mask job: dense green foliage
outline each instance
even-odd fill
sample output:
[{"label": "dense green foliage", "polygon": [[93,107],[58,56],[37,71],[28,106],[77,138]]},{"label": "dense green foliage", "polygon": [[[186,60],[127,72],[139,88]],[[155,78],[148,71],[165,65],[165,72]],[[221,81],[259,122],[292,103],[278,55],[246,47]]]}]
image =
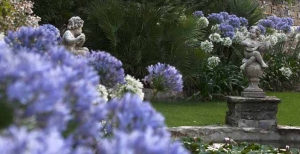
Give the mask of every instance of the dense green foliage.
[{"label": "dense green foliage", "polygon": [[[263,77],[261,80],[261,84],[264,89],[273,91],[277,91],[292,90],[297,89],[300,82],[300,65],[299,61],[300,47],[300,43],[299,41],[295,39],[294,34],[289,41],[285,42],[281,42],[277,44],[273,47],[267,51],[266,50],[264,57],[266,62],[267,60],[269,67],[269,68],[266,69]],[[284,76],[282,72],[279,70],[283,67],[290,68],[292,73],[290,77]]]},{"label": "dense green foliage", "polygon": [[85,28],[87,33],[89,46],[94,49],[105,50],[115,56],[122,61],[126,73],[133,75],[138,78],[142,78],[147,74],[146,67],[152,64],[159,62],[166,63],[176,67],[185,77],[189,76],[197,65],[198,62],[194,54],[193,48],[187,46],[187,42],[199,35],[196,19],[192,17],[185,17],[183,13],[183,8],[174,6],[167,3],[159,3],[155,1],[139,3],[132,1],[106,0],[99,0],[91,3],[86,12],[88,17]]},{"label": "dense green foliage", "polygon": [[227,12],[231,14],[234,14],[240,17],[244,17],[249,20],[249,24],[250,26],[255,24],[258,20],[263,18],[264,16],[263,11],[259,6],[259,5],[256,1],[252,0],[200,0],[202,1],[196,0],[192,0],[187,2],[187,7],[190,11],[191,12],[198,10],[202,10],[205,14],[206,15],[211,13],[215,13],[222,12],[222,11]]}]

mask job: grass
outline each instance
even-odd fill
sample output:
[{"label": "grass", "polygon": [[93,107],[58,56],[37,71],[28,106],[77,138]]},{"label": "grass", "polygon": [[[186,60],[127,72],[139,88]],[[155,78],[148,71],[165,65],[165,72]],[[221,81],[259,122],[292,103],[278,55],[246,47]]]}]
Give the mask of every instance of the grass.
[{"label": "grass", "polygon": [[[155,102],[151,104],[156,108],[156,110],[160,112],[164,115],[166,119],[166,123],[168,127],[185,126],[194,126],[217,125],[225,125],[225,117],[227,109],[227,105],[226,102]],[[294,92],[268,92],[267,95],[270,96],[275,96],[281,99],[283,101],[279,104],[277,116],[279,125],[285,125],[300,126],[300,93]]]}]

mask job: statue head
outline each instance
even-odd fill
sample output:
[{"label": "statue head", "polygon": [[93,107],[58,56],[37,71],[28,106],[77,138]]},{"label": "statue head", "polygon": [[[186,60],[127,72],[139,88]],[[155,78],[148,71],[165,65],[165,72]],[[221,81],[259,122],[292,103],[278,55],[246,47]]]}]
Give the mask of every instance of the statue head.
[{"label": "statue head", "polygon": [[255,39],[253,38],[258,38],[260,36],[261,32],[260,28],[256,26],[251,26],[249,30],[250,34],[249,33],[250,37],[250,38]]},{"label": "statue head", "polygon": [[79,31],[76,33],[80,33],[78,35],[82,32],[82,29],[84,21],[79,17],[77,16],[70,18],[68,23],[67,28],[69,30],[74,30]]}]

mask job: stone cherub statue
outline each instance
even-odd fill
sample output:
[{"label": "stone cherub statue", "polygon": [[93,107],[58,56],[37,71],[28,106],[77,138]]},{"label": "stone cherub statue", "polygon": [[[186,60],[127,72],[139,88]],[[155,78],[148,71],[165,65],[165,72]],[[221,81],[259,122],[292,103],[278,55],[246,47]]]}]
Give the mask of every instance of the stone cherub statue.
[{"label": "stone cherub statue", "polygon": [[245,58],[243,59],[243,63],[240,68],[248,79],[249,81],[249,86],[243,90],[242,95],[244,97],[261,98],[266,96],[265,93],[262,89],[258,87],[259,79],[263,74],[263,70],[269,66],[264,62],[264,61],[260,52],[261,51],[262,51],[268,46],[266,42],[260,42],[258,39],[260,35],[261,31],[258,27],[251,26],[249,32],[249,37],[240,43],[244,46],[245,46],[244,50],[244,54]]},{"label": "stone cherub statue", "polygon": [[89,51],[89,49],[85,47],[82,47],[85,41],[85,36],[83,32],[82,34],[82,29],[84,22],[80,17],[76,16],[70,18],[67,25],[67,29],[64,33],[62,37],[62,43],[68,50],[76,55],[86,55]]},{"label": "stone cherub statue", "polygon": [[259,35],[260,37],[261,30],[257,27],[251,26],[249,32],[249,38],[248,38],[241,42],[242,43],[240,44],[245,46],[244,53],[245,58],[243,59],[243,63],[240,68],[242,69],[240,70],[245,70],[246,67],[250,65],[254,62],[256,61],[257,62],[261,65],[262,68],[267,68],[268,66],[263,60],[263,59],[259,50],[263,50],[266,46],[266,44],[267,43],[258,41]]}]

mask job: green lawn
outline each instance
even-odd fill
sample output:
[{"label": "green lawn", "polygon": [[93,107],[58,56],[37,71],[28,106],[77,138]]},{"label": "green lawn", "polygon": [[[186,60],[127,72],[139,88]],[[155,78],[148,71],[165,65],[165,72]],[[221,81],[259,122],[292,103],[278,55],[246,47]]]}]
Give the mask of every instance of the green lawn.
[{"label": "green lawn", "polygon": [[[181,126],[194,126],[215,125],[224,125],[225,121],[225,115],[227,110],[227,106],[226,102],[154,102],[152,104],[155,108],[165,116],[167,125],[170,127]],[[300,126],[300,93],[294,92],[268,92],[267,95],[270,96],[275,96],[281,99],[283,103],[280,103],[277,115],[279,125],[287,125]]]}]

